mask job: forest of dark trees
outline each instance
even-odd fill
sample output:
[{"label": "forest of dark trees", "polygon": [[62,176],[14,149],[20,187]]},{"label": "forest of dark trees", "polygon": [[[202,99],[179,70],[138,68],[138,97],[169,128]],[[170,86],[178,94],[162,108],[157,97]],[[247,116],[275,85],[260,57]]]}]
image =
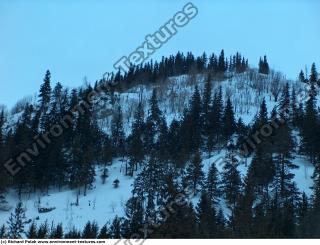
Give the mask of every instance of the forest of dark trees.
[{"label": "forest of dark trees", "polygon": [[[79,191],[79,195],[85,195],[96,178],[108,179],[107,166],[111,165],[114,158],[128,158],[125,170],[125,175],[132,176],[141,169],[135,178],[131,197],[125,205],[125,217],[118,217],[107,222],[105,226],[99,228],[95,221],[89,221],[82,230],[63,231],[63,225],[51,226],[47,222],[38,226],[33,222],[28,226],[21,202],[17,205],[8,222],[0,226],[0,237],[20,238],[25,233],[27,238],[129,238],[136,233],[142,238],[307,238],[320,237],[320,115],[316,97],[320,82],[314,63],[309,76],[301,71],[299,81],[310,86],[309,96],[306,101],[297,101],[295,87],[288,83],[282,89],[277,104],[269,117],[265,100],[261,103],[259,112],[251,124],[245,125],[240,117],[237,121],[231,99],[224,95],[221,88],[212,93],[212,80],[222,80],[236,73],[243,73],[249,69],[248,61],[238,53],[226,59],[223,49],[219,55],[193,57],[193,53],[178,53],[159,62],[150,62],[132,69],[126,74],[116,73],[110,78],[97,81],[93,87],[89,85],[69,91],[59,83],[52,87],[50,70],[46,72],[36,103],[23,105],[20,118],[15,126],[5,130],[6,116],[4,111],[0,112],[0,163],[20,154],[25,149],[40,135],[45,134],[55,122],[59,122],[66,114],[71,114],[73,120],[62,135],[53,139],[46,149],[29,163],[16,175],[12,177],[1,165],[0,172],[0,202],[5,202],[5,192],[13,187],[19,195],[38,191],[47,192],[51,189],[68,187]],[[123,91],[138,84],[160,83],[169,77],[191,73],[205,74],[206,78],[203,92],[196,86],[188,106],[184,111],[182,118],[167,125],[164,114],[158,104],[157,90],[154,88],[149,104],[150,111],[145,116],[141,103],[137,107],[129,136],[125,135],[121,105],[113,112],[110,133],[106,133],[98,126],[95,109],[92,104],[81,113],[71,110],[100,84],[115,82],[119,85],[107,92],[111,95],[117,91]],[[241,164],[232,153],[240,148],[248,138],[263,126],[278,120],[284,120],[276,130],[249,151],[245,157],[253,157],[246,176],[242,178],[237,167]],[[293,154],[305,155],[315,167],[313,193],[311,197],[301,193],[293,180],[292,170],[298,167],[293,162]],[[223,167],[223,172],[219,173],[213,162],[207,173],[202,171],[202,153],[210,154],[228,144],[228,154]],[[270,71],[266,55],[260,59],[258,73],[266,77]],[[227,218],[218,203],[221,198],[225,200],[231,213]],[[105,170],[100,177],[94,170],[97,164],[104,166]],[[302,141],[297,145],[293,139],[293,132],[299,132]],[[199,202],[194,206],[190,200],[193,195],[200,195]],[[236,137],[237,142],[229,144]],[[177,195],[181,199],[177,204]]]}]

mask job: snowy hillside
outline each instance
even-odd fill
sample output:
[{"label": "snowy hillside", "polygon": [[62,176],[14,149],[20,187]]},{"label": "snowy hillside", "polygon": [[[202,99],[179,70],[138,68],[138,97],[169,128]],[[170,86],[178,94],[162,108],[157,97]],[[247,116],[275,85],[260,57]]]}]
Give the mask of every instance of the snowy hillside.
[{"label": "snowy hillside", "polygon": [[[127,158],[121,159],[117,158],[112,160],[112,165],[108,167],[108,177],[106,183],[102,184],[101,178],[102,166],[95,166],[96,177],[92,187],[85,196],[78,196],[76,191],[63,189],[59,191],[51,188],[48,193],[23,193],[21,200],[26,210],[26,217],[39,224],[47,221],[49,225],[63,223],[65,230],[71,230],[75,225],[79,230],[83,228],[87,221],[97,221],[100,227],[117,216],[125,216],[124,209],[126,201],[132,196],[132,186],[135,177],[141,170],[141,165],[133,177],[124,175],[124,165]],[[124,92],[115,94],[118,102],[112,107],[110,103],[107,108],[115,110],[118,104],[122,105],[125,134],[129,135],[135,111],[139,101],[143,104],[145,118],[148,113],[148,101],[150,100],[153,88],[157,86],[159,106],[165,116],[168,126],[175,119],[180,119],[192,95],[196,85],[203,91],[205,76],[201,75],[193,76],[183,75],[170,78],[160,85],[138,85]],[[275,73],[268,75],[262,75],[253,70],[240,74],[236,74],[225,80],[212,80],[212,93],[217,92],[221,86],[224,97],[230,97],[234,108],[236,118],[241,117],[246,125],[250,124],[258,112],[261,102],[265,97],[269,115],[278,102],[274,100],[287,80],[282,79],[277,81],[276,77],[282,75]],[[294,180],[301,191],[311,196],[312,177],[314,166],[304,157],[295,154],[293,162],[300,167],[292,172],[295,174]],[[226,156],[226,148],[213,152],[211,157],[204,153],[202,155],[203,169],[206,174],[210,165],[215,162],[218,169],[222,173],[223,164],[218,160]],[[105,118],[101,110],[97,110],[98,124],[106,133],[110,133],[111,121],[110,117]],[[306,96],[308,89],[306,85],[293,81],[287,81],[295,87],[300,100]],[[16,191],[12,189],[5,195],[9,205],[13,208],[19,200]],[[245,162],[241,162],[239,169],[243,179],[252,159],[251,157]],[[11,210],[5,212],[0,210],[0,224],[8,220]],[[10,115],[8,125],[14,125],[20,118],[21,114]],[[37,208],[54,208],[50,213],[39,213]],[[221,206],[227,216],[229,211],[221,198]],[[113,182],[116,178],[120,181],[118,189],[114,187]],[[195,206],[199,199],[199,194],[191,199]],[[278,87],[278,91],[273,90],[276,82]],[[76,205],[77,197],[80,205]],[[298,134],[295,140],[299,140]]]}]

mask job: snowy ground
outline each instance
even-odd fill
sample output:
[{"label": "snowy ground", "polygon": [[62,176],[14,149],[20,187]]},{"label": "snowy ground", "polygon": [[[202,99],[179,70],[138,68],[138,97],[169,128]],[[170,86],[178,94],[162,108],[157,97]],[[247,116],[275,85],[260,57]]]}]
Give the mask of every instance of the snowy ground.
[{"label": "snowy ground", "polygon": [[[26,209],[26,217],[35,221],[39,224],[47,221],[50,226],[62,222],[65,230],[69,230],[74,226],[82,230],[87,221],[96,221],[100,227],[109,221],[113,219],[116,215],[120,216],[124,216],[124,206],[127,200],[131,197],[131,193],[134,177],[124,176],[124,165],[119,159],[114,161],[112,165],[108,167],[109,177],[104,185],[99,176],[101,169],[98,165],[96,168],[97,177],[92,190],[88,191],[86,196],[81,195],[79,199],[79,206],[75,206],[77,194],[77,191],[67,190],[63,190],[59,192],[56,190],[50,190],[49,194],[45,195],[37,194],[23,196],[22,200]],[[296,157],[294,163],[298,165],[299,169],[294,170],[295,176],[294,180],[298,185],[299,189],[310,196],[312,192],[310,188],[312,185],[313,166],[308,161],[301,157]],[[218,152],[214,152],[210,158],[204,158],[203,163],[203,170],[207,173],[211,164],[215,163],[220,173],[223,169],[223,165],[221,160],[225,155],[225,150]],[[11,190],[7,196],[8,202],[14,207],[18,200],[17,196],[15,191]],[[10,215],[10,212],[0,212],[0,224],[6,223]],[[38,213],[38,206],[43,207],[55,207],[54,210],[48,213]],[[224,201],[221,199],[220,206],[227,216],[229,211]],[[246,175],[247,168],[244,163],[239,166],[242,177]],[[115,179],[120,179],[120,184],[118,188],[114,188],[112,184]],[[199,199],[199,195],[190,200],[195,206]],[[248,157],[248,165],[252,159]],[[40,206],[38,203],[40,199]]]}]

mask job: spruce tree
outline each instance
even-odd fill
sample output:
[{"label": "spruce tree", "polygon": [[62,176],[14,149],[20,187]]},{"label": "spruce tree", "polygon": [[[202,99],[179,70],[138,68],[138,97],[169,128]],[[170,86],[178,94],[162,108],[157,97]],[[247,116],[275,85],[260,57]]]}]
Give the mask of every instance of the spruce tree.
[{"label": "spruce tree", "polygon": [[202,188],[204,185],[204,174],[202,169],[203,167],[201,156],[199,151],[197,151],[194,155],[194,156],[191,162],[187,167],[186,171],[186,175],[184,181],[186,184],[186,186],[192,189],[194,193],[198,193]]},{"label": "spruce tree", "polygon": [[227,101],[223,117],[224,126],[224,130],[223,130],[225,138],[225,139],[229,139],[233,134],[236,130],[236,125],[233,108],[230,98],[228,98]]},{"label": "spruce tree", "polygon": [[218,171],[214,163],[213,162],[209,169],[205,183],[205,186],[207,193],[209,199],[212,204],[216,204],[218,203],[218,199],[220,195],[219,190],[219,181],[220,183],[219,175]]},{"label": "spruce tree", "polygon": [[201,195],[199,202],[196,208],[196,219],[197,223],[198,235],[201,238],[214,238],[216,235],[216,231],[217,229],[215,208],[213,207],[212,203],[205,192],[204,191]]},{"label": "spruce tree", "polygon": [[237,168],[238,166],[238,162],[236,158],[232,156],[227,156],[223,170],[221,182],[221,188],[223,192],[223,195],[229,205],[233,210],[239,197],[241,185],[241,179],[240,174]]},{"label": "spruce tree", "polygon": [[0,239],[7,239],[8,238],[7,231],[7,227],[6,229],[5,225],[2,225],[0,228]]},{"label": "spruce tree", "polygon": [[97,238],[100,239],[109,239],[110,237],[108,230],[107,224],[103,226],[100,231]]},{"label": "spruce tree", "polygon": [[21,239],[25,231],[24,229],[25,229],[26,220],[25,211],[22,205],[22,202],[19,202],[16,207],[13,214],[12,212],[7,223],[8,225],[8,230],[9,238],[12,239]]},{"label": "spruce tree", "polygon": [[278,107],[279,109],[279,113],[280,117],[286,120],[287,121],[289,120],[290,112],[290,105],[291,103],[290,98],[289,85],[287,82],[283,89],[281,97],[279,103]]},{"label": "spruce tree", "polygon": [[45,223],[41,224],[38,230],[37,235],[37,239],[47,239],[49,234],[49,229],[47,220],[46,219]]},{"label": "spruce tree", "polygon": [[226,63],[224,51],[222,48],[218,61],[218,71],[221,72],[225,72],[227,68],[226,65]]},{"label": "spruce tree", "polygon": [[28,231],[27,231],[26,235],[28,239],[36,239],[37,237],[37,227],[35,223],[36,222],[32,222],[30,226],[29,227]]},{"label": "spruce tree", "polygon": [[128,139],[129,143],[129,155],[130,161],[129,159],[130,165],[130,175],[133,176],[133,172],[136,168],[139,163],[141,164],[144,158],[143,137],[144,124],[142,103],[139,103],[132,126],[132,132]]},{"label": "spruce tree", "polygon": [[123,118],[121,106],[119,105],[116,111],[113,115],[111,125],[112,138],[113,146],[113,152],[119,157],[124,157],[125,151],[125,135],[123,127]]},{"label": "spruce tree", "polygon": [[316,84],[318,81],[318,74],[317,72],[315,63],[313,63],[311,67],[311,71],[309,81],[312,85],[316,85]]},{"label": "spruce tree", "polygon": [[63,239],[63,233],[64,235],[63,228],[63,227],[61,223],[59,224],[55,227],[52,230],[50,236],[51,239]]}]

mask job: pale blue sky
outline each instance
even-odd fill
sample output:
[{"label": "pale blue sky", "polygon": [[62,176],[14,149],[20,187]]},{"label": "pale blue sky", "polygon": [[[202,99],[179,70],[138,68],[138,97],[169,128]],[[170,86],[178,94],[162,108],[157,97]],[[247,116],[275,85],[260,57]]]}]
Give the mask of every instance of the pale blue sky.
[{"label": "pale blue sky", "polygon": [[[55,0],[51,1],[39,0],[0,0],[0,104],[5,104],[11,107],[18,99],[37,92],[47,69],[51,70],[53,82],[61,82],[69,87],[82,85],[85,75],[90,83],[101,77],[104,72],[113,71],[112,64],[122,56],[129,54],[143,42],[146,35],[153,33],[189,1],[171,0],[122,0],[118,1],[82,0]],[[264,1],[242,0],[196,0],[192,2],[199,8],[199,15],[185,27],[179,30],[177,35],[154,54],[153,59],[179,51],[191,51],[195,54],[217,52],[224,48],[227,55],[239,51],[248,58],[251,64],[256,65],[260,56],[267,54],[271,67],[281,70],[291,78],[295,78],[301,68],[315,61],[320,69],[320,32],[319,28],[320,18],[320,0],[268,0]]]}]

